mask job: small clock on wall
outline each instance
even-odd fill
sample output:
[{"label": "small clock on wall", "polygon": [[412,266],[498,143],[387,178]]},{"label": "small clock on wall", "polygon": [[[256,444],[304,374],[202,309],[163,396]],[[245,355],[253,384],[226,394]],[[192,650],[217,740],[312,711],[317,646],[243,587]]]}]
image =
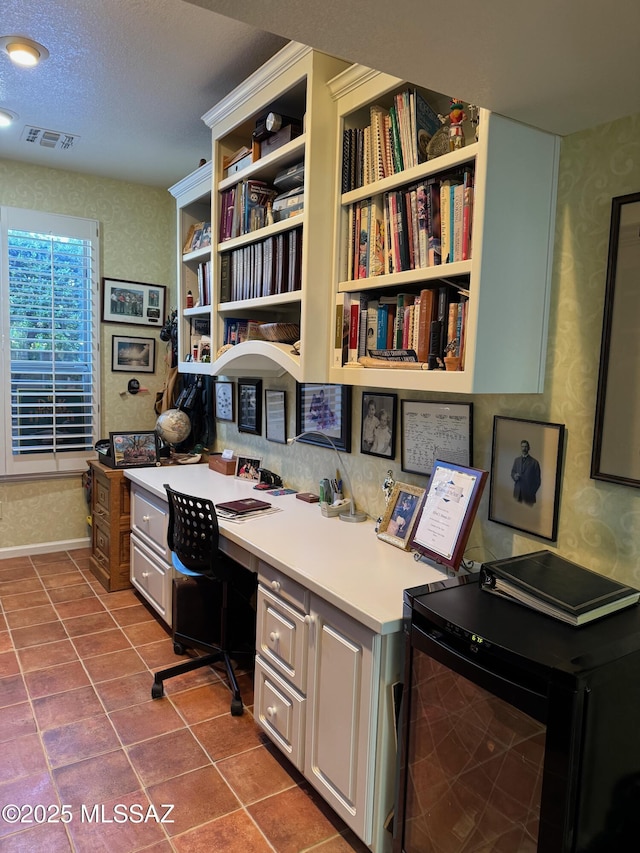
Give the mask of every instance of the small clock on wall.
[{"label": "small clock on wall", "polygon": [[235,383],[226,381],[216,381],[214,385],[215,413],[216,420],[234,422],[234,391]]}]

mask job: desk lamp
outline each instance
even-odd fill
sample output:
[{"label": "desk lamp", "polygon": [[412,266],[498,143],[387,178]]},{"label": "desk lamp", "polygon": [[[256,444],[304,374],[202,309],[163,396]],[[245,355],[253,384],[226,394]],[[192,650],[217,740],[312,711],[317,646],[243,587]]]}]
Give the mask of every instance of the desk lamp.
[{"label": "desk lamp", "polygon": [[353,491],[350,480],[347,474],[347,469],[333,440],[324,433],[311,430],[301,432],[294,437],[287,440],[287,444],[292,445],[304,436],[311,435],[317,436],[324,440],[330,445],[337,457],[340,469],[343,473],[344,478],[349,491],[349,510],[339,514],[340,521],[356,523],[367,521],[367,515],[365,512],[356,510],[353,496]]}]

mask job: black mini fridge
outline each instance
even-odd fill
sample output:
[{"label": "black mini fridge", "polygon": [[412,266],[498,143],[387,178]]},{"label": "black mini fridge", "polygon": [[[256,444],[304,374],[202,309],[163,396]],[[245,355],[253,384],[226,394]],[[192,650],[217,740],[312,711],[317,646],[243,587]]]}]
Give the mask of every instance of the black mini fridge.
[{"label": "black mini fridge", "polygon": [[634,606],[577,629],[482,590],[474,574],[404,591],[404,615],[407,650],[399,735],[399,754],[393,849],[397,853],[631,853],[640,849],[640,607]]}]

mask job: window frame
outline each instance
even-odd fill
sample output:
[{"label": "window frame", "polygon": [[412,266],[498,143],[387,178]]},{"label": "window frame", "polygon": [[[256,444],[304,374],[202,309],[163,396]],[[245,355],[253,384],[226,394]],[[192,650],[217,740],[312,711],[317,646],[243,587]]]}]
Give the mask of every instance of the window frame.
[{"label": "window frame", "polygon": [[91,280],[91,331],[92,369],[91,373],[92,445],[98,440],[100,427],[101,352],[100,343],[100,253],[98,220],[5,206],[0,206],[0,330],[2,337],[0,352],[0,371],[1,381],[0,406],[0,480],[35,479],[82,473],[92,452],[87,449],[59,452],[12,454],[11,351],[9,304],[9,271],[8,232],[15,230],[66,237],[88,241],[91,246],[90,274]]}]

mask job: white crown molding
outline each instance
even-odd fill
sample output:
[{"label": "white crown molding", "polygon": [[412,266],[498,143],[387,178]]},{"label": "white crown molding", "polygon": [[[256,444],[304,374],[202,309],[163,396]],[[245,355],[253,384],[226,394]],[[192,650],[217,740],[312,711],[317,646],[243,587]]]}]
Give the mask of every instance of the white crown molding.
[{"label": "white crown molding", "polygon": [[267,83],[276,78],[312,51],[311,47],[295,42],[290,42],[244,81],[240,86],[233,90],[206,113],[202,116],[202,120],[210,128],[216,125],[225,115],[241,106],[263,90]]}]

